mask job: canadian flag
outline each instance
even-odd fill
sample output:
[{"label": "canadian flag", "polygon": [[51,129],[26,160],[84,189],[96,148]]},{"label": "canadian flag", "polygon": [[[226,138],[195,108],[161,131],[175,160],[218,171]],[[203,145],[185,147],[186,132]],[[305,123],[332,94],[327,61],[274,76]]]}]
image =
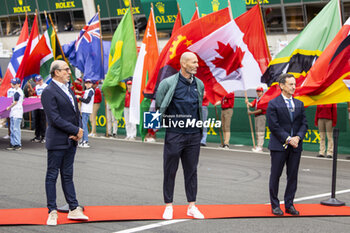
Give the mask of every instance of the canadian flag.
[{"label": "canadian flag", "polygon": [[[152,93],[157,87],[161,80],[175,73],[180,69],[179,60],[183,52],[187,51],[191,51],[198,55],[199,65],[196,76],[202,80],[204,84],[208,99],[213,104],[220,100],[227,94],[233,91],[251,89],[261,85],[260,78],[266,69],[270,60],[264,29],[261,20],[260,10],[259,6],[255,6],[250,10],[234,20],[230,20],[229,12],[226,8],[220,11],[207,15],[184,26],[173,35],[163,50],[158,61],[156,70],[146,87],[145,94]],[[220,22],[214,20],[220,18]]]}]

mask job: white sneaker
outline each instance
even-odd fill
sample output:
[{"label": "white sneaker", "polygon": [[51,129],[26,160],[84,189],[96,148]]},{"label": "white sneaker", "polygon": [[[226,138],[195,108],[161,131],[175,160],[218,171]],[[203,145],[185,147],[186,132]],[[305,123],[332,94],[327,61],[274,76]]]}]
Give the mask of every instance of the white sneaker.
[{"label": "white sneaker", "polygon": [[251,150],[256,153],[262,152],[263,151],[262,148],[258,147],[254,148]]},{"label": "white sneaker", "polygon": [[56,226],[57,224],[58,215],[56,210],[53,210],[49,213],[48,217],[47,222],[46,224],[50,226]]},{"label": "white sneaker", "polygon": [[6,135],[2,138],[5,139],[9,139],[11,137],[8,135]]},{"label": "white sneaker", "polygon": [[151,138],[147,138],[146,141],[147,142],[151,142],[152,143],[157,141],[155,139],[150,137]]},{"label": "white sneaker", "polygon": [[92,133],[88,134],[88,137],[96,137],[96,134]]},{"label": "white sneaker", "polygon": [[164,218],[162,219],[166,219],[168,220],[173,219],[173,207],[171,206],[167,206],[165,209],[162,217]]},{"label": "white sneaker", "polygon": [[187,213],[188,216],[191,216],[196,219],[204,219],[204,215],[200,212],[196,206],[192,206],[191,208],[188,208]]},{"label": "white sneaker", "polygon": [[125,140],[129,140],[131,138],[129,137],[125,137],[124,141]]},{"label": "white sneaker", "polygon": [[90,148],[90,146],[88,142],[83,142],[82,148]]},{"label": "white sneaker", "polygon": [[67,217],[67,218],[71,220],[87,220],[89,219],[88,216],[84,215],[83,212],[82,208],[79,205],[77,208],[72,211],[70,209]]},{"label": "white sneaker", "polygon": [[131,141],[135,141],[135,137],[129,137],[129,139],[127,140]]}]

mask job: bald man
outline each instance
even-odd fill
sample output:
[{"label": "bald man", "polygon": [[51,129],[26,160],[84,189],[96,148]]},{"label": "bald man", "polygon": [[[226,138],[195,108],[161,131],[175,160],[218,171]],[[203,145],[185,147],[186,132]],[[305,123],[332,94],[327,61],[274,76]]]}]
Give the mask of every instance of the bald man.
[{"label": "bald man", "polygon": [[46,131],[47,165],[45,184],[47,200],[47,206],[49,211],[49,215],[47,221],[47,225],[57,225],[57,221],[58,217],[57,213],[56,196],[56,183],[58,176],[59,171],[61,176],[62,189],[69,207],[69,213],[67,218],[73,220],[88,220],[88,217],[83,214],[82,208],[78,206],[73,180],[73,165],[76,151],[77,143],[83,136],[83,132],[78,104],[73,92],[68,85],[70,78],[71,71],[67,63],[63,61],[57,60],[51,64],[50,71],[52,79],[50,83],[43,91],[41,97],[41,101],[48,120],[48,127]]},{"label": "bald man", "polygon": [[163,189],[164,200],[166,207],[163,215],[163,219],[173,219],[173,198],[175,182],[175,178],[180,158],[184,172],[186,196],[189,203],[187,215],[199,219],[205,218],[195,205],[197,192],[197,168],[200,150],[200,143],[202,135],[202,128],[196,127],[196,124],[186,124],[190,122],[202,121],[202,104],[204,89],[204,83],[193,75],[197,74],[198,60],[195,54],[190,52],[186,52],[181,55],[180,61],[181,69],[178,73],[163,80],[159,85],[156,96],[156,107],[160,110],[163,126],[166,130],[163,157],[163,170],[164,174]]}]

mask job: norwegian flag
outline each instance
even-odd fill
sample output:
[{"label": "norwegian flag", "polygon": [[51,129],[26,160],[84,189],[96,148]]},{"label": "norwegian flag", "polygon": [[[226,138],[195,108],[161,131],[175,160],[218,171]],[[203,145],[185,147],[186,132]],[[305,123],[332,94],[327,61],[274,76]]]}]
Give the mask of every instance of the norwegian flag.
[{"label": "norwegian flag", "polygon": [[69,60],[71,64],[79,69],[84,75],[84,79],[97,80],[104,79],[104,75],[102,62],[101,55],[101,44],[100,39],[101,39],[99,18],[97,13],[88,23],[81,31],[77,39],[71,43],[69,48],[65,49],[65,55]]},{"label": "norwegian flag", "polygon": [[24,55],[25,50],[27,46],[29,34],[27,16],[26,18],[22,28],[19,39],[18,40],[11,59],[5,74],[2,85],[0,85],[0,96],[5,96],[7,92],[7,90],[11,87],[10,82],[11,79],[15,77],[19,67]]}]

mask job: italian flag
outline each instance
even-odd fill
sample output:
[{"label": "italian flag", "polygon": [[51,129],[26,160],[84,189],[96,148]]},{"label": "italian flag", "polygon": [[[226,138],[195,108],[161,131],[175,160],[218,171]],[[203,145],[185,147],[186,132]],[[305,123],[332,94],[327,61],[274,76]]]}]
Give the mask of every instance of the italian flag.
[{"label": "italian flag", "polygon": [[159,56],[158,41],[157,34],[154,17],[153,8],[151,8],[149,18],[140,50],[137,60],[136,65],[133,76],[133,83],[131,92],[130,107],[129,121],[135,124],[139,124],[140,133],[143,140],[148,130],[143,128],[143,113],[149,110],[151,100],[144,97],[143,92],[144,89],[148,80],[149,75],[152,73],[156,65],[157,60]]}]

